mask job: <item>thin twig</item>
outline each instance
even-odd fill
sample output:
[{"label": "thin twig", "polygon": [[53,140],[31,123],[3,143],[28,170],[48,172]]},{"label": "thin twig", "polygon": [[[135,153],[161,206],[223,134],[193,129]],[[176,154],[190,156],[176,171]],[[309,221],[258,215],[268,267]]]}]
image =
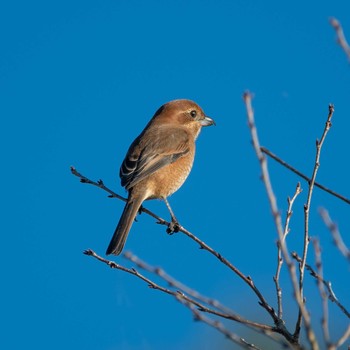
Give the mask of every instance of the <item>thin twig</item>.
[{"label": "thin twig", "polygon": [[332,25],[336,32],[336,36],[337,42],[341,47],[344,51],[347,56],[347,57],[350,62],[350,47],[345,37],[342,27],[340,23],[336,18],[332,17],[331,19],[330,17],[330,24]]},{"label": "thin twig", "polygon": [[[347,317],[350,318],[350,312],[340,303],[335,294],[332,288],[332,283],[329,281],[322,278],[309,264],[305,264],[306,269],[310,272],[310,275],[324,284],[328,293],[328,297],[331,302],[334,302]],[[296,252],[293,252],[292,255],[293,258],[300,263],[301,263],[302,259]]]},{"label": "thin twig", "polygon": [[[262,153],[255,124],[253,108],[251,103],[252,97],[251,93],[247,92],[242,95],[246,106],[249,128],[251,133],[252,141],[262,172],[262,177],[269,201],[276,228],[284,259],[285,259],[291,279],[294,291],[294,295],[305,321],[305,327],[308,340],[313,350],[318,350],[319,346],[313,330],[311,326],[311,319],[300,293],[298,291],[298,284],[296,274],[295,267],[289,256],[289,254],[286,242],[283,238],[283,230],[281,216],[277,205],[277,201],[273,191],[269,175],[266,158]],[[299,338],[294,336],[294,340],[297,344]]]},{"label": "thin twig", "polygon": [[180,231],[199,244],[202,249],[206,250],[216,257],[218,260],[228,267],[237,275],[249,286],[259,299],[259,303],[269,314],[272,318],[276,326],[281,328],[284,332],[288,333],[283,323],[278,317],[274,310],[268,303],[260,291],[256,286],[253,280],[250,276],[244,274],[225,258],[223,256],[197,237],[180,225],[178,230]]},{"label": "thin twig", "polygon": [[[123,254],[123,257],[132,262],[138,267],[156,275],[163,279],[169,286],[188,295],[193,298],[205,304],[207,304],[215,308],[224,313],[231,314],[235,314],[232,310],[226,306],[222,304],[217,300],[204,296],[198,292],[180,282],[165,272],[164,269],[158,267],[152,266],[141,259],[131,252],[129,250]],[[237,338],[237,336],[223,327],[223,325],[219,322],[206,317],[190,304],[188,306],[192,311],[196,319],[204,322],[210,325],[218,330],[226,336],[231,339],[233,337]],[[272,334],[269,334],[270,338],[281,344],[282,339],[276,339],[272,337]],[[247,344],[249,348],[258,349],[255,345],[251,344]],[[282,346],[287,347],[291,345],[287,342],[283,342]],[[244,339],[240,338],[244,343],[248,343]]]},{"label": "thin twig", "polygon": [[[306,204],[304,206],[304,242],[303,247],[302,260],[299,266],[299,291],[301,299],[304,299],[303,292],[303,285],[304,273],[308,250],[309,242],[309,217],[311,202],[314,186],[315,181],[320,164],[320,159],[321,151],[323,144],[328,132],[331,127],[331,121],[334,111],[334,107],[331,103],[328,108],[328,114],[324,129],[322,136],[320,140],[316,140],[316,151],[315,158],[314,167],[309,186]],[[296,323],[295,330],[295,336],[299,338],[302,319],[301,316],[301,310],[299,310],[299,315]]]},{"label": "thin twig", "polygon": [[[265,147],[260,147],[261,151],[266,154],[271,158],[278,162],[278,163],[282,165],[296,174],[303,179],[310,183],[311,179],[301,172],[280,158]],[[345,202],[350,205],[350,199],[349,199],[338,193],[334,191],[315,181],[314,185],[319,188]]]},{"label": "thin twig", "polygon": [[[163,287],[146,277],[139,273],[136,269],[132,268],[130,269],[125,267],[110,260],[105,259],[97,254],[93,251],[89,249],[89,250],[84,251],[84,254],[91,256],[100,261],[106,264],[112,268],[117,269],[135,276],[147,283],[149,287],[153,289],[158,290],[174,297],[182,304],[189,308],[196,315],[197,319],[201,319],[202,321],[209,320],[209,318],[201,317],[199,311],[197,311],[195,307],[199,308],[201,311],[205,312],[205,311],[209,312],[209,310],[199,303],[186,296],[184,293],[176,291],[171,290]],[[246,342],[244,341],[235,334],[227,330],[220,324],[216,325],[208,323],[221,332],[225,334],[227,338],[236,343],[240,345],[246,349],[255,349]],[[217,314],[212,310],[211,310],[214,315]],[[225,318],[230,318],[227,314]]]},{"label": "thin twig", "polygon": [[[219,331],[223,334],[230,339],[234,341],[233,337],[238,338],[236,342],[242,340],[243,344],[240,343],[243,347],[256,350],[260,349],[256,344],[249,343],[243,338],[239,337],[234,333],[226,329],[220,321],[214,320],[207,317],[198,311],[192,304],[188,303],[187,307],[190,308],[193,313],[195,320],[201,321],[206,323]],[[280,347],[284,349],[289,348],[294,350],[298,349],[300,350],[304,350],[303,346],[296,345],[298,346],[293,346],[282,338],[275,338],[273,334],[266,332],[265,335],[269,336],[269,338],[277,343]]]},{"label": "thin twig", "polygon": [[330,343],[329,324],[329,315],[328,302],[328,298],[323,281],[323,270],[321,252],[319,241],[316,237],[312,239],[315,255],[315,263],[317,272],[320,277],[317,281],[317,283],[322,302],[322,312],[323,314],[321,322],[323,335],[327,348],[329,348]]},{"label": "thin twig", "polygon": [[319,212],[325,224],[329,230],[332,236],[333,240],[334,243],[343,256],[349,260],[350,260],[350,251],[348,247],[345,244],[340,233],[337,225],[333,221],[330,217],[328,212],[325,208],[321,208],[320,207]]},{"label": "thin twig", "polygon": [[[334,350],[340,348],[340,345],[341,347],[348,338],[349,340],[350,334],[350,324],[349,324],[343,335],[337,340],[339,341],[334,342],[334,347],[328,350]],[[348,348],[349,350],[349,345]]]},{"label": "thin twig", "polygon": [[222,304],[217,300],[207,297],[180,282],[173,277],[166,273],[163,268],[152,266],[145,262],[128,250],[127,252],[123,253],[123,257],[128,260],[134,263],[138,267],[156,275],[163,279],[169,286],[181,291],[190,296],[221,311],[225,313],[234,313],[231,309],[226,306]]},{"label": "thin twig", "polygon": [[249,343],[244,339],[240,337],[226,328],[224,326],[222,323],[216,320],[210,319],[212,318],[207,317],[198,311],[198,309],[194,307],[191,303],[182,300],[180,296],[177,297],[177,298],[179,302],[186,306],[187,307],[191,310],[195,321],[199,321],[203,322],[217,330],[223,334],[229,339],[234,342],[238,344],[245,349],[250,349],[259,350],[261,349],[257,346],[253,344]]},{"label": "thin twig", "polygon": [[234,313],[225,313],[208,307],[199,301],[194,299],[187,295],[183,292],[163,287],[146,277],[140,273],[134,268],[127,268],[113,261],[104,258],[97,254],[93,250],[89,249],[84,251],[84,254],[92,257],[104,263],[113,269],[117,269],[135,276],[140,279],[147,283],[150,288],[154,289],[175,297],[178,298],[180,294],[182,299],[198,308],[199,311],[211,314],[219,317],[238,322],[247,326],[257,331],[269,336],[270,333],[276,333],[283,334],[281,330],[274,327],[268,325],[255,322],[248,320]]},{"label": "thin twig", "polygon": [[[78,177],[79,178],[81,183],[89,184],[97,187],[109,193],[108,197],[112,198],[116,198],[121,200],[125,202],[127,201],[127,199],[120,195],[116,193],[104,185],[104,183],[101,179],[96,182],[86,177],[77,171],[75,167],[71,165],[70,169],[72,174]],[[147,214],[159,221],[160,219],[164,225],[169,225],[170,223],[162,219],[151,211],[144,207],[142,205],[139,211]]]},{"label": "thin twig", "polygon": [[222,333],[226,335],[229,339],[246,348],[253,349],[259,349],[258,347],[237,336],[236,334],[228,330],[220,323],[202,315],[202,313],[206,313],[240,323],[245,325],[251,329],[266,336],[284,347],[289,347],[296,350],[303,350],[304,348],[298,344],[291,344],[290,339],[288,344],[288,342],[281,338],[277,339],[274,334],[278,334],[283,336],[287,341],[288,339],[281,328],[273,327],[248,320],[232,312],[225,313],[209,308],[204,304],[192,298],[182,291],[169,289],[159,285],[152,280],[139,273],[135,268],[127,268],[113,261],[103,258],[90,249],[84,251],[84,254],[92,257],[104,263],[113,269],[117,269],[130,274],[146,282],[149,287],[175,297],[180,303],[191,309],[196,319],[203,321],[212,326]]},{"label": "thin twig", "polygon": [[[278,314],[279,318],[283,318],[282,295],[282,289],[279,283],[279,279],[281,270],[283,263],[283,258],[280,241],[278,239],[277,246],[277,266],[275,275],[273,278],[275,283],[277,296]],[[292,207],[296,198],[300,194],[302,190],[299,183],[298,183],[294,194],[292,198],[288,197],[288,206],[286,218],[283,235],[283,245],[290,230],[289,225],[290,219],[292,215]]]}]

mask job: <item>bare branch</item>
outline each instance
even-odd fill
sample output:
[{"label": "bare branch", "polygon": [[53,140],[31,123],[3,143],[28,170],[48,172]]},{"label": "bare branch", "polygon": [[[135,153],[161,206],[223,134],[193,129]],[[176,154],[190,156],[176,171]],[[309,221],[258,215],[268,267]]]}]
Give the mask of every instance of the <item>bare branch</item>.
[{"label": "bare branch", "polygon": [[[326,121],[324,130],[322,136],[320,140],[316,140],[316,152],[313,172],[310,180],[306,204],[304,206],[304,244],[303,249],[302,260],[299,265],[299,288],[300,296],[303,300],[303,285],[304,273],[307,255],[308,251],[309,240],[309,215],[312,197],[315,181],[320,164],[320,157],[322,146],[329,130],[331,126],[331,121],[334,111],[334,106],[330,103],[328,110],[328,116]],[[299,336],[300,332],[301,320],[301,311],[300,309],[298,319],[296,324],[295,331],[295,335]]]},{"label": "bare branch", "polygon": [[249,286],[259,299],[259,303],[269,314],[272,318],[275,324],[279,327],[283,327],[285,331],[284,323],[279,319],[274,310],[268,303],[260,291],[255,285],[253,279],[249,276],[245,275],[231,263],[219,253],[217,252],[203,241],[198,238],[190,232],[180,225],[178,230],[180,231],[199,244],[202,249],[206,250],[216,257],[218,260],[228,267],[237,275]]},{"label": "bare branch", "polygon": [[[214,299],[206,297],[189,287],[180,282],[168,274],[161,268],[152,266],[136,256],[132,252],[128,251],[123,254],[123,257],[132,262],[138,267],[143,269],[158,276],[164,280],[169,286],[174,288],[182,293],[186,294],[195,299],[203,303],[211,306],[226,314],[234,314],[234,311],[220,303],[220,302]],[[198,312],[198,310],[188,303],[188,307],[193,311],[195,318],[208,324],[215,328],[229,338],[234,337],[238,337],[231,332],[227,331],[220,322],[205,317],[205,316]],[[267,335],[272,339],[281,344],[282,339],[273,338],[272,333]],[[294,350],[296,347],[287,342],[283,342],[283,346],[288,347],[292,347]],[[251,344],[247,345],[254,349],[256,349],[255,345]],[[284,334],[282,329],[282,335]],[[281,333],[278,330],[277,333]],[[241,340],[246,341],[241,338]]]},{"label": "bare branch", "polygon": [[226,328],[224,326],[221,322],[217,321],[205,316],[201,313],[191,304],[190,303],[183,300],[182,301],[180,297],[177,297],[178,301],[180,302],[191,310],[193,314],[196,321],[201,321],[212,327],[220,332],[225,335],[225,337],[238,344],[242,347],[246,349],[249,349],[260,350],[260,348],[253,344],[249,343],[244,339],[240,337]]},{"label": "bare branch", "polygon": [[317,279],[317,283],[319,291],[322,301],[322,305],[323,315],[321,323],[322,325],[323,336],[328,349],[330,344],[329,325],[329,317],[328,302],[328,298],[323,281],[323,270],[321,252],[319,241],[316,237],[312,239],[315,253],[315,262],[317,271],[320,278]]},{"label": "bare branch", "polygon": [[[251,104],[252,96],[248,91],[243,96],[247,111],[248,123],[250,130],[253,144],[262,172],[262,177],[265,187],[274,219],[279,241],[284,258],[288,267],[288,270],[291,278],[294,291],[294,295],[298,304],[301,313],[304,318],[307,338],[313,350],[318,350],[319,348],[314,332],[311,326],[311,320],[303,299],[298,289],[298,284],[295,269],[295,267],[290,258],[286,243],[284,239],[282,223],[280,212],[279,212],[276,199],[271,184],[268,170],[266,157],[263,155],[258,137],[257,130],[255,124],[253,109]],[[298,341],[298,334],[294,334],[295,341]]]},{"label": "bare branch", "polygon": [[[225,265],[245,282],[249,286],[259,299],[259,303],[269,314],[277,327],[283,329],[283,330],[288,338],[288,332],[285,327],[283,321],[279,319],[274,310],[267,302],[263,295],[255,285],[251,277],[245,275],[229,261],[203,241],[187,230],[182,226],[178,224],[178,231],[181,232],[197,243],[199,244],[200,248],[206,250],[214,256],[221,262]],[[89,179],[83,175],[78,172],[74,167],[71,167],[72,174],[80,178],[82,183],[90,184],[98,187],[106,191],[110,194],[110,197],[114,197],[119,198],[125,200],[125,199],[108,188],[103,184],[102,180],[95,182]],[[156,219],[158,224],[164,225],[168,227],[170,223],[142,206],[141,211],[146,213]]]},{"label": "bare branch", "polygon": [[[273,159],[305,180],[309,183],[310,183],[311,179],[289,164],[283,160],[266,148],[264,147],[260,147],[261,151],[266,154],[271,158]],[[319,188],[340,199],[348,204],[350,204],[350,199],[349,199],[338,193],[334,191],[315,181],[314,185]]]},{"label": "bare branch", "polygon": [[188,295],[225,313],[234,313],[231,309],[224,305],[219,302],[220,301],[205,296],[196,291],[180,282],[173,277],[166,273],[163,268],[152,266],[145,262],[131,252],[128,251],[123,254],[123,257],[132,262],[138,267],[143,269],[158,276],[164,280],[169,286],[174,288]]},{"label": "bare branch", "polygon": [[349,260],[350,260],[350,251],[348,247],[345,244],[342,238],[337,225],[331,219],[327,210],[323,208],[319,208],[319,212],[324,222],[331,233],[333,240],[334,243],[343,256]]},{"label": "bare branch", "polygon": [[[282,289],[279,283],[279,278],[281,270],[283,263],[283,259],[281,245],[279,240],[277,243],[277,266],[275,275],[273,278],[275,283],[277,296],[278,313],[278,317],[282,319],[283,314],[282,301]],[[283,235],[283,240],[282,244],[284,244],[287,236],[289,232],[289,225],[290,219],[292,215],[292,207],[295,200],[302,190],[299,183],[298,183],[294,194],[292,198],[288,197],[288,206],[286,218]]]},{"label": "bare branch", "polygon": [[[328,297],[331,302],[334,302],[347,317],[350,318],[350,314],[348,310],[340,303],[335,294],[332,288],[332,283],[329,281],[322,278],[309,264],[305,264],[306,269],[310,272],[310,275],[316,279],[321,281],[324,285],[325,286],[328,293]],[[292,257],[300,263],[301,263],[302,259],[296,252],[292,252]]]},{"label": "bare branch", "polygon": [[[337,342],[334,343],[332,348],[330,348],[330,350],[334,350],[339,348],[339,347],[343,345],[346,340],[349,339],[350,335],[350,324],[349,324],[343,335],[339,338]],[[348,348],[349,350],[349,347]]]},{"label": "bare branch", "polygon": [[[258,323],[245,319],[231,311],[227,313],[222,312],[209,308],[205,305],[190,297],[181,291],[168,289],[161,286],[143,275],[133,268],[130,269],[100,256],[90,249],[83,252],[89,256],[91,256],[111,267],[133,275],[147,283],[150,288],[163,292],[174,297],[182,304],[191,309],[196,319],[209,324],[225,335],[231,340],[246,348],[253,349],[259,349],[258,347],[237,336],[236,334],[228,330],[219,322],[203,316],[203,312],[243,324],[255,331],[263,334],[284,347],[289,347],[296,350],[303,350],[304,348],[293,340],[290,334],[285,332],[284,328],[273,327],[263,324]],[[276,338],[275,334],[281,335],[285,338]]]},{"label": "bare branch", "polygon": [[350,62],[350,48],[348,43],[345,37],[342,27],[340,23],[337,19],[333,17],[334,18],[330,18],[330,24],[332,25],[336,32],[336,36],[337,42],[341,47],[344,51],[347,56],[347,57]]},{"label": "bare branch", "polygon": [[[188,302],[188,306],[192,311],[196,320],[202,321],[213,327],[222,333],[227,337],[232,340],[232,336],[237,337],[235,334],[229,331],[223,326],[221,322],[206,317],[202,314]],[[270,334],[267,330],[265,333],[269,338],[277,343],[284,348],[289,348],[297,350],[303,350],[304,348],[298,344],[292,344],[283,340],[282,338],[278,339],[274,337],[272,333]],[[249,343],[243,338],[238,338],[243,342],[242,346],[246,348],[247,347],[250,349],[260,349],[256,345]]]},{"label": "bare branch", "polygon": [[[109,193],[108,197],[112,198],[116,198],[121,200],[125,202],[127,201],[127,199],[120,195],[116,193],[104,185],[103,181],[101,179],[96,182],[86,177],[77,171],[75,167],[71,165],[70,169],[72,174],[80,178],[80,182],[83,183],[92,185],[97,187]],[[169,226],[170,222],[166,222],[168,221],[162,219],[151,211],[142,206],[141,205],[140,212],[146,213],[160,222],[160,220],[163,225]]]},{"label": "bare branch", "polygon": [[178,299],[180,297],[198,308],[198,310],[230,320],[238,322],[244,324],[249,327],[263,333],[267,335],[271,332],[281,333],[282,335],[282,330],[263,324],[256,322],[251,321],[244,318],[234,313],[225,313],[208,307],[199,301],[194,299],[187,295],[183,292],[177,290],[175,291],[161,286],[150,279],[146,277],[133,268],[130,269],[115,262],[111,260],[106,259],[97,254],[93,250],[89,249],[84,251],[84,254],[92,257],[104,263],[113,269],[117,269],[125,272],[135,276],[147,283],[150,288],[158,290],[162,292],[173,296]]}]

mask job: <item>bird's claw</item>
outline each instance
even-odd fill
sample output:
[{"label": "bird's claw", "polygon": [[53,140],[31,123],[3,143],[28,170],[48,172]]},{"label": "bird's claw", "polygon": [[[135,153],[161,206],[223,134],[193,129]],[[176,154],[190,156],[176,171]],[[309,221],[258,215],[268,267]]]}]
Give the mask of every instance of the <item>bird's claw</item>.
[{"label": "bird's claw", "polygon": [[180,226],[178,222],[176,221],[171,221],[168,226],[166,232],[171,235],[179,231]]}]

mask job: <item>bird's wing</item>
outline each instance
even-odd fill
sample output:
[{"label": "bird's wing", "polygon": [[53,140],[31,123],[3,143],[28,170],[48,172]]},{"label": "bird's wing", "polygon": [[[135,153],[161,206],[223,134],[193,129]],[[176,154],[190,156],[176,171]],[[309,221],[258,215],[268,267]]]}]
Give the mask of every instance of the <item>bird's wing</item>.
[{"label": "bird's wing", "polygon": [[160,127],[148,129],[136,139],[130,147],[120,169],[121,184],[128,190],[139,182],[166,165],[172,163],[189,152],[189,135],[186,129],[175,127]]}]

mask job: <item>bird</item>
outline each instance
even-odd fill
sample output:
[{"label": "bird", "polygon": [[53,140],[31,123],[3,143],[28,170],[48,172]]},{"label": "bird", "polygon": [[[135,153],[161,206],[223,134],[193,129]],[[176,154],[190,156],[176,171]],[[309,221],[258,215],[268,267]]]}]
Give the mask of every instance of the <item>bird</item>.
[{"label": "bird", "polygon": [[183,99],[177,99],[163,104],[155,113],[142,132],[131,144],[121,165],[119,173],[121,184],[128,192],[127,200],[118,224],[105,254],[119,255],[122,251],[132,225],[144,201],[152,199],[160,199],[164,201],[168,208],[172,219],[168,229],[169,233],[178,229],[178,222],[169,204],[167,198],[181,187],[191,171],[195,155],[195,142],[200,132],[202,127],[215,125],[214,120],[206,115],[200,106],[191,100]]}]

